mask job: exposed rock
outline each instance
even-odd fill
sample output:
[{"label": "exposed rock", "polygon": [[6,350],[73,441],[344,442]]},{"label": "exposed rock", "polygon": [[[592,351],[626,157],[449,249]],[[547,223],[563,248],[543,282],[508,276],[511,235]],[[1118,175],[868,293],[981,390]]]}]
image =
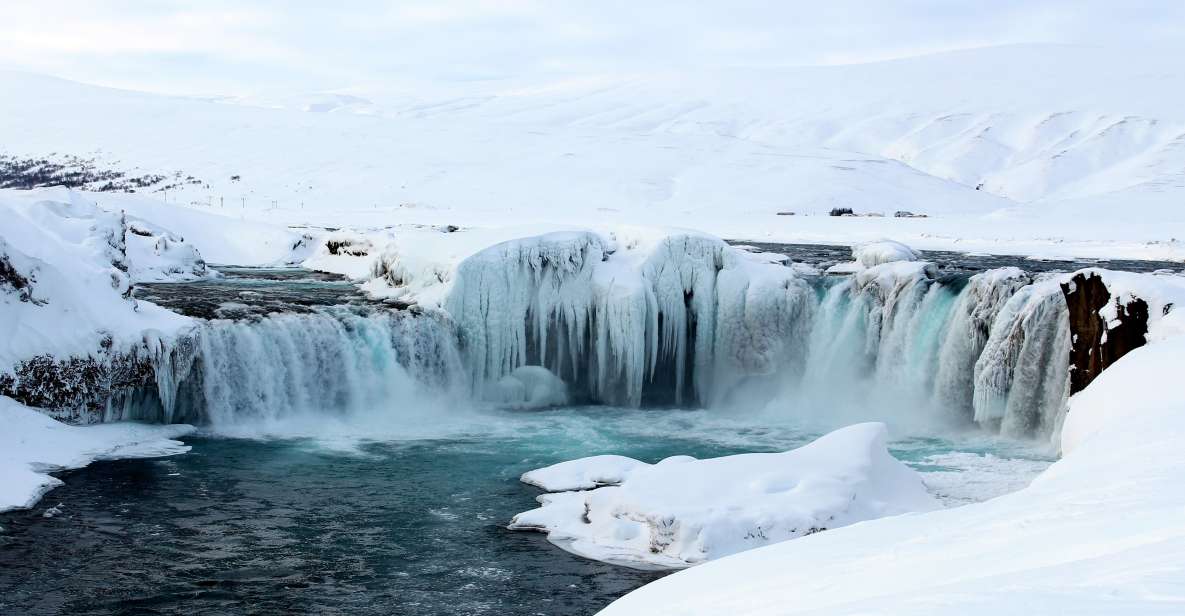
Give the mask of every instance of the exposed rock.
[{"label": "exposed rock", "polygon": [[1113,299],[1102,277],[1094,273],[1078,273],[1067,283],[1060,284],[1069,312],[1069,318],[1072,335],[1070,389],[1071,394],[1083,390],[1100,373],[1128,352],[1145,344],[1149,314],[1147,302],[1137,297],[1125,305],[1116,297],[1116,321],[1109,325],[1098,312]]},{"label": "exposed rock", "polygon": [[0,252],[0,290],[8,290],[16,294],[21,302],[27,302],[34,301],[31,294],[32,286],[32,282],[29,277],[21,274],[13,264],[9,256]]}]

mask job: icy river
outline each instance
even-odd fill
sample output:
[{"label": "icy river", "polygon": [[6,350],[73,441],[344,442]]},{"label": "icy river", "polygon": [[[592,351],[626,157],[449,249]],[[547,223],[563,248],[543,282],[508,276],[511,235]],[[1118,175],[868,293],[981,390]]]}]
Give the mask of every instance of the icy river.
[{"label": "icy river", "polygon": [[[653,462],[675,454],[706,457],[797,448],[847,418],[840,414],[825,422],[801,420],[832,416],[819,398],[790,400],[755,411],[582,406],[544,410],[444,407],[418,408],[381,369],[372,373],[351,352],[381,366],[384,353],[406,353],[398,344],[354,349],[359,341],[402,336],[402,322],[386,323],[364,315],[317,312],[367,304],[351,285],[333,277],[295,271],[224,269],[225,278],[211,282],[149,286],[138,295],[204,318],[255,319],[256,326],[227,321],[203,340],[207,372],[254,376],[226,387],[204,378],[207,427],[185,441],[193,447],[188,454],[162,459],[103,462],[60,476],[66,482],[30,511],[0,514],[0,614],[308,613],[329,614],[593,614],[618,597],[661,575],[586,560],[551,546],[543,535],[505,530],[512,515],[534,508],[538,490],[517,480],[523,472],[565,460],[606,452]],[[1046,441],[1004,438],[968,427],[921,430],[917,421],[891,425],[891,453],[921,472],[928,489],[950,507],[1019,489],[1054,460]],[[935,257],[944,275],[955,277],[988,268],[1016,264],[1034,270],[1072,270],[1087,263],[1015,263],[999,257]],[[839,248],[779,247],[793,259],[819,265],[843,258]],[[276,309],[320,317],[300,323],[260,317]],[[432,348],[431,331],[411,349],[419,362]],[[280,383],[275,390],[258,389],[261,369]],[[317,343],[323,327],[341,340]],[[250,399],[267,400],[266,408],[253,408]],[[933,304],[946,311],[956,289],[948,299]],[[358,388],[355,380],[383,385]]]},{"label": "icy river", "polygon": [[[518,481],[520,473],[554,462],[597,453],[617,453],[653,462],[676,453],[705,457],[753,451],[778,451],[800,446],[814,436],[787,424],[694,411],[585,408],[519,413],[488,412],[474,417],[473,429],[416,427],[417,438],[374,441],[352,437],[345,428],[332,439],[198,437],[185,440],[194,447],[189,454],[163,459],[106,462],[63,475],[65,483],[33,510],[0,515],[0,587],[0,614],[148,614],[178,611],[200,614],[273,613],[376,614],[593,614],[617,597],[661,575],[584,560],[551,546],[542,535],[504,530],[512,515],[532,508],[539,490]],[[894,454],[924,472],[931,489],[952,505],[1016,489],[1050,462],[1041,449],[970,435],[966,437],[903,439],[891,445]],[[61,513],[46,518],[45,512],[56,505]]]}]

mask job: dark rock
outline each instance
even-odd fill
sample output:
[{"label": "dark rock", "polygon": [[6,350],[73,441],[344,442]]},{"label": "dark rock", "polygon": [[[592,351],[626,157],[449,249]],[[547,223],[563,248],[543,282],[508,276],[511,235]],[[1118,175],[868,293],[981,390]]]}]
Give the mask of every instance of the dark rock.
[{"label": "dark rock", "polygon": [[35,301],[31,295],[32,287],[32,282],[29,276],[21,274],[12,263],[8,256],[0,252],[0,291],[5,290],[5,286],[12,292],[16,293],[20,301],[26,302],[43,303]]},{"label": "dark rock", "polygon": [[1070,283],[1063,283],[1061,287],[1068,308],[1072,342],[1070,357],[1070,394],[1081,391],[1103,371],[1128,352],[1145,344],[1149,313],[1147,302],[1137,297],[1125,305],[1115,298],[1118,324],[1110,328],[1098,312],[1113,299],[1101,276],[1092,272],[1075,274]]}]

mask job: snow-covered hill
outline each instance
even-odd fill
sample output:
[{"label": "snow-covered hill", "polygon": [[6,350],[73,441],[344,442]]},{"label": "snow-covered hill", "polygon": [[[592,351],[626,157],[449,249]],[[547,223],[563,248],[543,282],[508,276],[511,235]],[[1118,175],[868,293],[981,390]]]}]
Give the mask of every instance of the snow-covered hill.
[{"label": "snow-covered hill", "polygon": [[[131,173],[198,178],[168,190],[168,201],[281,222],[490,225],[524,221],[575,224],[614,222],[681,224],[733,238],[846,242],[889,235],[921,247],[1089,256],[1185,258],[1185,70],[1164,50],[1121,50],[1076,46],[1018,46],[980,49],[871,64],[819,67],[714,70],[700,73],[581,76],[548,82],[482,81],[413,89],[370,84],[338,92],[233,98],[181,98],[106,89],[28,74],[1,73],[0,123],[4,153],[17,156],[88,155]],[[842,206],[891,218],[830,218],[825,212]],[[891,219],[899,209],[924,214],[928,218]]]}]

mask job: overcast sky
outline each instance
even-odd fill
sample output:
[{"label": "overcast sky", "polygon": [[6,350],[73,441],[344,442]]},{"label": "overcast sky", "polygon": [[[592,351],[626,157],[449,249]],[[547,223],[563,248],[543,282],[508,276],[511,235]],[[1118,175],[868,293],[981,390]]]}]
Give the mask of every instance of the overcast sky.
[{"label": "overcast sky", "polygon": [[1031,42],[1117,43],[1185,38],[1185,0],[941,0],[685,1],[442,0],[435,2],[384,2],[376,0],[204,0],[200,2],[159,0],[42,0],[8,4],[0,21],[0,67],[50,74],[92,83],[179,94],[250,94],[275,89],[314,91],[393,81],[450,81],[738,65],[761,66],[860,62],[968,47]]}]

